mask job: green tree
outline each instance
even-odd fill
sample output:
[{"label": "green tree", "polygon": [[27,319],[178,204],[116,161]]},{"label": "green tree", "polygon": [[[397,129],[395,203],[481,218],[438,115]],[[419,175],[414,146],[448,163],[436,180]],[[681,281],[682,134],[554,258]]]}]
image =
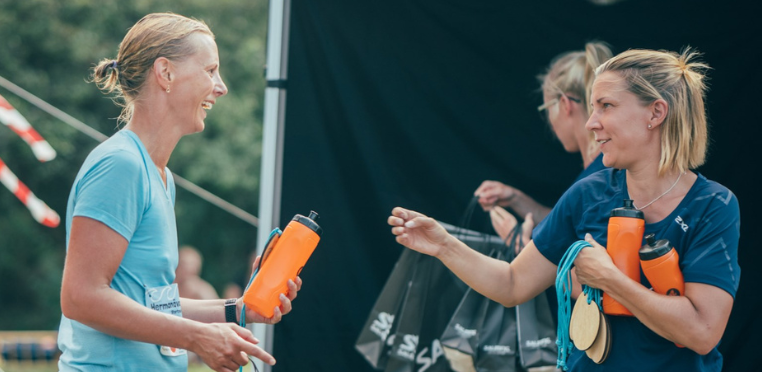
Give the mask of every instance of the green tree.
[{"label": "green tree", "polygon": [[[206,121],[206,131],[181,140],[168,165],[176,173],[253,214],[258,210],[258,194],[267,8],[266,1],[137,0],[133,1],[47,0],[0,0],[0,75],[65,112],[110,136],[117,130],[115,119],[121,110],[87,81],[92,65],[103,58],[115,58],[119,43],[131,25],[147,13],[169,11],[205,21],[215,33],[221,60],[221,73],[230,93],[218,101]],[[0,329],[56,329],[60,315],[59,292],[65,252],[65,227],[50,229],[36,223],[23,205],[3,187],[0,191]],[[24,142],[6,127],[0,125],[0,156],[17,176],[39,197],[64,217],[69,190],[81,162],[98,143],[0,87],[0,92],[57,150],[59,156],[51,162],[38,163]],[[254,248],[256,228],[178,187],[176,208],[180,243],[196,246],[205,256],[204,276],[220,291],[226,283],[233,281],[243,285],[248,271],[248,259]]]}]

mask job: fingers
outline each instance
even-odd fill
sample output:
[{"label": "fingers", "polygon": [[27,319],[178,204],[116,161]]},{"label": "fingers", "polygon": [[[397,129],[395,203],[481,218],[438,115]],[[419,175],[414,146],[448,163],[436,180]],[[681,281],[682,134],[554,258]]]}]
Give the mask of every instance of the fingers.
[{"label": "fingers", "polygon": [[[283,313],[282,312],[280,308],[280,306],[276,306],[275,308],[274,306],[273,316],[270,318],[266,319],[265,323],[268,324],[276,324],[281,321]],[[285,299],[285,296],[281,294],[281,299],[282,301],[284,297]]]},{"label": "fingers", "polygon": [[234,329],[242,339],[241,348],[243,360],[236,357],[235,362],[241,362],[238,366],[248,364],[248,359],[247,354],[257,358],[268,364],[272,365],[275,364],[275,359],[267,352],[255,345],[259,343],[259,340],[254,337],[248,329],[236,326]]},{"label": "fingers", "polygon": [[[300,290],[301,290],[302,284],[303,283],[300,277],[297,276],[296,280],[297,292]],[[295,295],[294,298],[296,297]],[[292,299],[293,301],[293,298]]]},{"label": "fingers", "polygon": [[475,196],[480,196],[485,190],[489,188],[491,184],[495,182],[495,181],[486,180],[481,183],[481,185],[475,190],[474,195]]},{"label": "fingers", "polygon": [[405,228],[402,226],[396,226],[391,229],[392,233],[393,234],[398,236],[404,234],[405,232]]},{"label": "fingers", "polygon": [[288,300],[289,300],[293,301],[297,296],[298,291],[300,290],[302,281],[299,277],[296,277],[296,282],[290,279],[289,279],[287,283],[288,293]]},{"label": "fingers", "polygon": [[[292,303],[290,299],[284,294],[281,294],[279,297],[281,304],[278,308],[279,312],[282,315],[288,314],[292,309]],[[280,320],[279,318],[278,321]]]},{"label": "fingers", "polygon": [[400,207],[395,207],[392,211],[391,215],[388,217],[387,222],[390,226],[402,226],[408,221],[418,217],[425,217],[424,215],[414,211],[405,209]]},{"label": "fingers", "polygon": [[476,190],[474,195],[479,197],[478,201],[483,210],[486,211],[490,210],[497,203],[499,195],[498,195],[497,182],[493,181],[484,181],[480,187]]},{"label": "fingers", "polygon": [[508,240],[517,222],[516,218],[509,212],[498,206],[496,206],[490,210],[490,216],[493,227],[498,234],[504,241]]},{"label": "fingers", "polygon": [[257,344],[260,342],[251,332],[251,331],[243,327],[236,325],[227,323],[224,325],[229,325],[232,330],[243,340],[253,344]]},{"label": "fingers", "polygon": [[274,365],[276,362],[275,358],[274,358],[268,353],[262,349],[258,347],[255,346],[256,351],[247,353],[253,357],[261,360],[266,363],[270,365]]},{"label": "fingers", "polygon": [[532,232],[534,225],[533,215],[530,211],[530,213],[527,213],[522,224],[522,235],[524,242],[525,243],[531,240]]},{"label": "fingers", "polygon": [[236,367],[246,365],[249,361],[248,357],[249,355],[256,358],[261,360],[266,363],[270,365],[274,365],[276,361],[274,357],[253,343],[247,342],[243,342],[241,346],[241,351],[240,355],[233,358],[234,362],[239,363]]},{"label": "fingers", "polygon": [[252,267],[252,272],[256,269],[261,259],[261,255],[258,255],[253,262]]},{"label": "fingers", "polygon": [[490,211],[490,215],[493,216],[494,215],[502,220],[503,220],[507,219],[513,221],[514,223],[517,222],[516,218],[509,212],[503,208],[498,206],[494,206]]},{"label": "fingers", "polygon": [[235,363],[236,365],[232,367],[234,368],[238,368],[239,366],[243,366],[249,363],[248,355],[246,353],[241,351],[237,353],[232,357],[231,362]]},{"label": "fingers", "polygon": [[604,247],[594,240],[591,234],[590,233],[586,233],[585,237],[585,241],[589,243],[594,247],[598,248],[602,248],[605,249],[605,247]]},{"label": "fingers", "polygon": [[395,207],[392,211],[392,216],[398,217],[404,220],[409,220],[418,217],[423,216],[423,214],[410,210],[400,207]]},{"label": "fingers", "polygon": [[247,354],[254,355],[261,359],[267,363],[272,364],[275,362],[274,358],[255,345],[260,341],[254,337],[250,331],[242,327],[228,323],[215,323],[209,325],[211,333],[211,338],[200,336],[198,340],[204,340],[198,347],[193,349],[210,367],[216,371],[235,371],[241,366],[248,364],[249,359]]}]

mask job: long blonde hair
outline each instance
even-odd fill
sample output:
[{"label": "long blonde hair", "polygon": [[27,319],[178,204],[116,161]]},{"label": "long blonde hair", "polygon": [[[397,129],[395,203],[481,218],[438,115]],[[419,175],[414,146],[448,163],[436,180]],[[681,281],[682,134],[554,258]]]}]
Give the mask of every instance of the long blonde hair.
[{"label": "long blonde hair", "polygon": [[660,127],[661,135],[661,154],[658,173],[662,175],[671,169],[680,172],[700,167],[705,161],[708,144],[708,127],[704,102],[707,89],[706,72],[710,67],[706,64],[697,60],[702,55],[688,46],[681,53],[659,50],[629,50],[614,57],[596,69],[596,76],[608,71],[614,71],[627,82],[629,91],[636,95],[643,104],[647,105],[659,99],[666,101],[668,106],[668,114]]},{"label": "long blonde hair", "polygon": [[[545,73],[537,76],[543,91],[557,92],[559,94],[566,94],[578,99],[589,115],[590,106],[588,102],[592,85],[595,75],[595,70],[599,65],[613,56],[613,54],[607,44],[602,42],[587,42],[584,51],[574,51],[562,53],[554,58],[551,62]],[[580,151],[586,151],[589,156],[598,152],[598,145],[594,140],[594,135],[591,131],[589,135],[588,148]]]},{"label": "long blonde hair", "polygon": [[115,93],[114,102],[123,108],[118,122],[125,123],[131,119],[134,108],[134,102],[138,97],[155,60],[160,57],[180,61],[194,53],[196,48],[186,40],[189,35],[196,32],[200,32],[215,37],[208,26],[202,21],[171,13],[153,13],[147,15],[137,22],[128,32],[120,44],[117,59],[103,59],[93,68],[91,79],[106,94]]}]

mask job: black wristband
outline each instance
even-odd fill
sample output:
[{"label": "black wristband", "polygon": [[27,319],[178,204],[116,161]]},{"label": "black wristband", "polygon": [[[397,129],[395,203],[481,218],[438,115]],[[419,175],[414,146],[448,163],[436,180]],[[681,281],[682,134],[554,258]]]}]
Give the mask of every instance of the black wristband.
[{"label": "black wristband", "polygon": [[225,321],[238,324],[237,316],[236,312],[237,308],[236,303],[238,299],[232,298],[226,300],[224,304],[225,310]]}]

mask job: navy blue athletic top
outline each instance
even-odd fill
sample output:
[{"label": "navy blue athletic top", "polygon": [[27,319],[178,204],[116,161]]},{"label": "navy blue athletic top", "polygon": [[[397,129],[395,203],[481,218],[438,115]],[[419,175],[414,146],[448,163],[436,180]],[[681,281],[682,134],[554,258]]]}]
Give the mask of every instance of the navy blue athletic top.
[{"label": "navy blue athletic top", "polygon": [[[667,239],[679,255],[680,266],[686,282],[703,283],[721,288],[734,297],[739,284],[740,270],[737,260],[737,252],[740,233],[740,212],[736,196],[725,187],[698,174],[697,179],[685,197],[670,215],[658,222],[645,225],[645,235],[653,233],[656,239]],[[620,207],[628,196],[625,171],[608,168],[591,174],[568,189],[550,213],[533,231],[533,240],[539,251],[549,260],[557,265],[565,252],[575,241],[584,239],[585,233],[590,233],[597,242],[606,247],[608,218],[611,210]],[[680,348],[653,332],[634,317],[609,316],[612,338],[611,351],[604,363],[597,365],[582,352],[575,349],[570,356],[567,364],[571,371],[721,371],[722,357],[716,347],[707,355],[700,355],[686,348]],[[641,283],[650,289],[650,285],[641,271]]]}]

